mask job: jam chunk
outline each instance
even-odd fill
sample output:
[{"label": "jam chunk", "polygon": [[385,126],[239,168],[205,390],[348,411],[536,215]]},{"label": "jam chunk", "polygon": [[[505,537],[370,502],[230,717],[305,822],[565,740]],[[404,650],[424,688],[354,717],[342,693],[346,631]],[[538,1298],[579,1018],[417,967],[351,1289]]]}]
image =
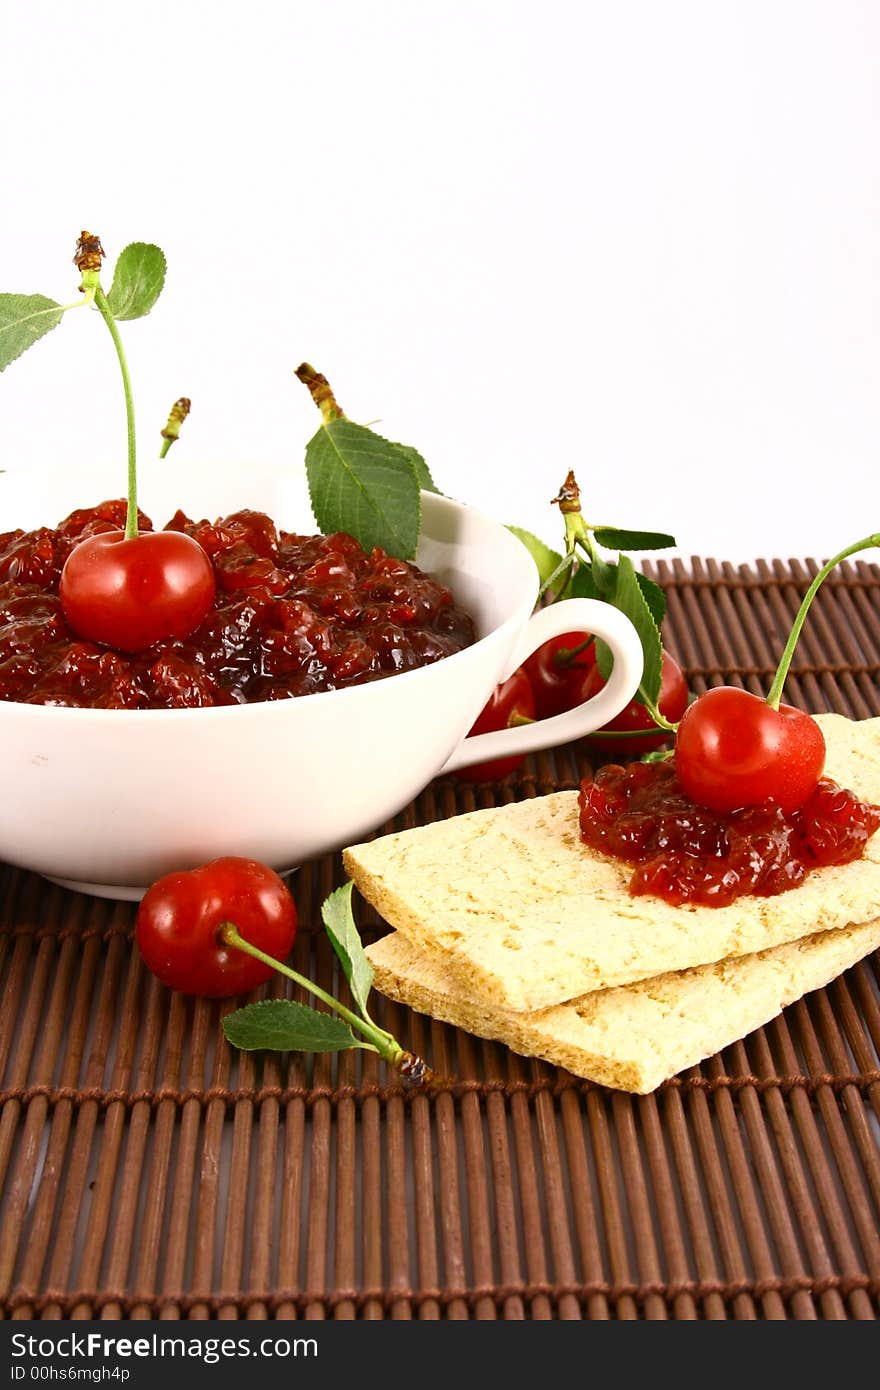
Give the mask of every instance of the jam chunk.
[{"label": "jam chunk", "polygon": [[880,807],[861,802],[852,792],[823,777],[804,807],[788,816],[770,802],[721,815],[695,804],[686,796],[677,779],[673,759],[662,763],[603,767],[593,779],[584,779],[579,796],[579,822],[582,841],[591,848],[635,866],[629,887],[633,895],[655,895],[674,905],[690,903],[722,907],[745,895],[774,896],[798,885],[810,871],[823,866],[842,864],[861,857],[868,840],[880,826]]}]

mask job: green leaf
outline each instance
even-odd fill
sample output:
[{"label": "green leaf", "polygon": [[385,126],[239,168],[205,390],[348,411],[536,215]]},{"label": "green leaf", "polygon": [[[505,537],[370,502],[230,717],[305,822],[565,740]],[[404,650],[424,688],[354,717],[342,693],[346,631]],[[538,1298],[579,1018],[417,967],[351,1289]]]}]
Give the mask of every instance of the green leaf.
[{"label": "green leaf", "polygon": [[419,477],[405,447],[390,442],[366,428],[341,417],[324,423],[306,447],[306,471],[313,510],[318,526],[326,535],[341,530],[354,535],[367,550],[377,545],[398,558],[410,559],[415,555],[420,523]]},{"label": "green leaf", "polygon": [[320,1012],[306,1005],[290,1000],[267,1000],[248,1005],[225,1017],[222,1022],[225,1036],[236,1047],[246,1050],[333,1052],[362,1045],[345,1022],[331,1014]]},{"label": "green leaf", "polygon": [[41,295],[0,294],[0,372],[43,336],[56,327],[61,321],[64,311],[58,303]]},{"label": "green leaf", "polygon": [[610,675],[613,664],[613,658],[611,650],[605,642],[601,639],[597,638],[595,643],[596,665],[598,670],[604,681],[606,681]]},{"label": "green leaf", "polygon": [[[625,555],[621,555],[617,567],[617,578],[612,603],[633,622],[642,644],[644,660],[644,670],[636,698],[656,706],[659,697],[662,674],[662,649],[660,633],[644,594],[631,560]],[[607,680],[612,666],[611,654],[605,643],[597,641],[597,665],[602,676]]]},{"label": "green leaf", "polygon": [[656,550],[676,546],[676,541],[674,537],[665,533],[661,533],[626,530],[609,527],[597,527],[592,530],[597,542],[610,549],[628,551]]},{"label": "green leaf", "polygon": [[666,609],[666,597],[662,588],[656,583],[640,572],[636,572],[636,577],[656,625],[660,627],[665,617]]},{"label": "green leaf", "polygon": [[423,490],[440,495],[440,491],[435,484],[425,459],[413,446],[397,444],[394,446],[406,460],[410,462],[414,468],[419,487]]},{"label": "green leaf", "polygon": [[591,570],[592,578],[598,596],[605,601],[614,603],[614,595],[617,587],[618,569],[617,565],[605,561],[598,553],[594,546],[591,558]]},{"label": "green leaf", "polygon": [[367,1017],[367,1001],[373,981],[373,969],[365,954],[354,920],[351,903],[353,883],[349,882],[327,897],[322,905],[321,912],[323,922],[329,938],[341,964],[355,1001],[361,1013]]},{"label": "green leaf", "polygon": [[157,300],[163,288],[166,270],[166,260],[164,254],[158,246],[144,243],[131,243],[121,252],[116,263],[112,285],[107,297],[110,310],[116,320],[132,320],[148,314]]},{"label": "green leaf", "polygon": [[591,566],[584,561],[580,561],[572,579],[566,596],[596,599],[600,597],[598,589],[593,578]]},{"label": "green leaf", "polygon": [[545,584],[561,562],[562,558],[561,554],[554,551],[531,532],[515,526],[508,526],[507,529],[521,541],[532,557],[537,567],[541,586]]}]

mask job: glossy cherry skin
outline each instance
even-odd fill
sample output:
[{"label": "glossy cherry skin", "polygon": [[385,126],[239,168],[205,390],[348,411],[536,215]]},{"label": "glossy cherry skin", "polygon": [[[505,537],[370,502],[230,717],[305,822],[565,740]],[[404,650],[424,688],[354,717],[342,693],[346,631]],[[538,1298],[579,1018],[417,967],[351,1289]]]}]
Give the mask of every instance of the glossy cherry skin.
[{"label": "glossy cherry skin", "polygon": [[[519,667],[509,679],[497,687],[471,729],[470,734],[486,733],[512,727],[519,721],[531,721],[535,719],[535,702],[531,685],[523,667]],[[520,766],[524,760],[524,756],[515,756],[472,765],[462,769],[454,775],[467,781],[491,781],[501,779]]]},{"label": "glossy cherry skin", "polygon": [[785,704],[773,711],[761,698],[737,687],[714,687],[697,699],[684,714],[676,737],[675,760],[680,784],[693,801],[722,813],[771,801],[788,814],[800,808],[814,791],[823,772],[826,748],[821,729],[809,715]]},{"label": "glossy cherry skin", "polygon": [[213,606],[215,590],[214,572],[209,558],[197,541],[178,531],[146,531],[126,540],[123,531],[115,530],[92,535],[72,549],[62,571],[59,590],[65,621],[79,636],[124,652],[138,652],[167,639],[185,638],[199,626]]},{"label": "glossy cherry skin", "polygon": [[[582,692],[585,680],[595,668],[595,642],[590,640],[590,634],[582,632],[569,632],[550,639],[529,656],[523,665],[532,687],[537,718],[542,719],[552,717],[577,706],[585,698]],[[569,659],[569,654],[584,646],[587,641],[588,646]]]},{"label": "glossy cherry skin", "polygon": [[251,991],[274,973],[269,966],[218,940],[218,927],[230,921],[245,940],[282,962],[292,949],[298,923],[293,899],[283,880],[267,866],[244,858],[224,857],[189,871],[174,872],[161,878],[148,889],[138,909],[135,928],[138,947],[148,968],[168,987],[192,995],[223,998]]},{"label": "glossy cherry skin", "polygon": [[[646,708],[634,699],[623,711],[590,737],[590,745],[612,755],[615,761],[626,763],[661,745],[671,737],[668,732],[658,729]],[[662,657],[661,685],[658,702],[659,712],[671,723],[677,723],[682,717],[688,705],[688,690],[685,678],[677,661],[664,650]],[[581,699],[585,700],[598,692],[605,683],[595,665],[583,682]],[[636,735],[623,738],[602,738],[602,732],[623,732]],[[637,736],[640,730],[646,730],[644,737]]]}]

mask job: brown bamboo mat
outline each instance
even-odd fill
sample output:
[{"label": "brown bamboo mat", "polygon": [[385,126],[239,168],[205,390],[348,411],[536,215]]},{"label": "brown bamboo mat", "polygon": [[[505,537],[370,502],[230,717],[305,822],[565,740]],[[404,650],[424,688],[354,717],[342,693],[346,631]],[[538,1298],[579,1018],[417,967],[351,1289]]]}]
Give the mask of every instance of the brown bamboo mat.
[{"label": "brown bamboo mat", "polygon": [[[149,1318],[874,1318],[880,1294],[880,1002],[877,961],[869,959],[743,1041],[642,1099],[612,1093],[376,999],[379,1021],[458,1084],[429,1097],[403,1088],[369,1055],[284,1059],[237,1054],[221,1041],[218,1006],[170,995],[146,974],[131,947],[132,909],[63,892],[34,876],[3,868],[0,880],[0,1309],[6,1317]],[[670,597],[665,637],[698,691],[722,680],[764,690],[814,564],[773,561],[746,568],[696,560],[652,567]],[[807,625],[785,696],[791,703],[863,717],[880,714],[880,568],[852,563],[824,586]],[[398,828],[575,784],[586,764],[580,747],[538,756],[507,784],[475,787],[448,777],[433,784],[393,824]],[[304,866],[294,883],[302,925],[294,962],[326,986],[335,981],[330,952],[318,928],[318,904],[339,879],[337,857]],[[381,929],[376,918],[359,911],[368,937]]]}]

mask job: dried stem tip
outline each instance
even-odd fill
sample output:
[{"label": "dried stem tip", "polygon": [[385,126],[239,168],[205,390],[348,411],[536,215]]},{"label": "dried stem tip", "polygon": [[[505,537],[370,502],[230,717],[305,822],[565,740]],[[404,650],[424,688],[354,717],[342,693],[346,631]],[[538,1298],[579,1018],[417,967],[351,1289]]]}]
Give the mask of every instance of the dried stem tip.
[{"label": "dried stem tip", "polygon": [[159,458],[164,458],[172,445],[179,438],[180,428],[191,410],[191,402],[189,398],[181,397],[172,406],[166,425],[161,431],[161,435],[164,441]]},{"label": "dried stem tip", "polygon": [[315,403],[320,410],[325,423],[342,417],[343,413],[336,400],[332,390],[326,378],[307,363],[302,363],[296,370],[295,375],[308,389]]},{"label": "dried stem tip", "polygon": [[439,1080],[422,1058],[408,1051],[404,1051],[397,1063],[398,1070],[405,1080],[414,1086],[431,1085]]},{"label": "dried stem tip", "polygon": [[182,396],[174,404],[171,409],[166,426],[161,430],[162,437],[174,441],[179,437],[180,428],[191,410],[191,399]]},{"label": "dried stem tip", "polygon": [[89,271],[100,271],[101,260],[106,256],[99,237],[94,236],[84,229],[80,234],[73,260],[78,270],[82,273]]},{"label": "dried stem tip", "polygon": [[559,492],[558,496],[551,500],[553,504],[559,505],[562,514],[573,514],[581,512],[579,488],[572,470],[570,470]]}]

